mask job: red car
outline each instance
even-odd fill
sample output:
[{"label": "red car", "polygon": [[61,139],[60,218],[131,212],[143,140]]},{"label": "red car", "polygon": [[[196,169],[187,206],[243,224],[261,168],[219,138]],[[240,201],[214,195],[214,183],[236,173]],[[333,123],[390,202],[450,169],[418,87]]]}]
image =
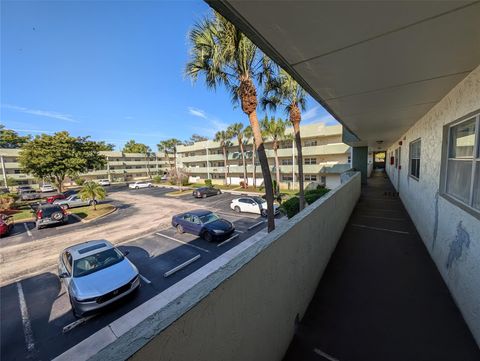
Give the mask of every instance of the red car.
[{"label": "red car", "polygon": [[9,234],[10,232],[13,227],[13,217],[4,215],[5,214],[1,214],[0,217],[0,237],[2,237]]},{"label": "red car", "polygon": [[64,194],[56,194],[51,196],[50,196],[46,198],[46,202],[51,204],[56,200],[61,200],[66,198]]}]

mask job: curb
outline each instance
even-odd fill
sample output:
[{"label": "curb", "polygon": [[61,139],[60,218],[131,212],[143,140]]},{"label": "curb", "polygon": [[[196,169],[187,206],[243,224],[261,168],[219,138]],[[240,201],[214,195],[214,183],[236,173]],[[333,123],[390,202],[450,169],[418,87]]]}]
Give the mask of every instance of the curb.
[{"label": "curb", "polygon": [[69,216],[71,216],[75,218],[81,222],[82,223],[89,223],[96,220],[100,219],[109,215],[118,210],[117,206],[116,208],[115,206],[113,209],[108,212],[97,217],[92,219],[86,220],[83,219],[77,215],[73,213],[69,213]]}]

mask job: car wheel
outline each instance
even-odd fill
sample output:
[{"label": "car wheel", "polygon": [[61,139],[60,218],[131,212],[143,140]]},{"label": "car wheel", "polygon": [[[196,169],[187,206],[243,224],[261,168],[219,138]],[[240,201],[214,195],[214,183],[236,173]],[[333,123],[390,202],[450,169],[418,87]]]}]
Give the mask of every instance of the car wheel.
[{"label": "car wheel", "polygon": [[137,186],[134,188],[138,190],[140,188]]},{"label": "car wheel", "polygon": [[263,217],[267,217],[267,210],[263,209],[261,211],[261,216]]},{"label": "car wheel", "polygon": [[178,233],[182,234],[184,233],[184,229],[183,229],[182,225],[178,224],[176,227]]},{"label": "car wheel", "polygon": [[60,206],[62,207],[61,208],[65,209],[69,209],[69,205],[68,204],[64,204]]},{"label": "car wheel", "polygon": [[220,195],[221,193],[221,191],[219,189],[217,192],[217,195]]},{"label": "car wheel", "polygon": [[235,212],[240,213],[241,211],[240,207],[239,206],[235,206],[234,209]]},{"label": "car wheel", "polygon": [[150,184],[149,183],[148,188],[151,188],[153,186]]},{"label": "car wheel", "polygon": [[205,194],[206,193],[202,194],[202,198],[206,198],[208,196]]},{"label": "car wheel", "polygon": [[212,242],[213,241],[213,237],[211,233],[207,231],[206,230],[203,234],[202,238],[208,242]]},{"label": "car wheel", "polygon": [[90,206],[98,204],[97,203],[97,201],[90,201],[89,204]]},{"label": "car wheel", "polygon": [[71,306],[71,309],[73,314],[75,318],[82,318],[83,316],[77,312],[71,300],[71,298],[69,298]]}]

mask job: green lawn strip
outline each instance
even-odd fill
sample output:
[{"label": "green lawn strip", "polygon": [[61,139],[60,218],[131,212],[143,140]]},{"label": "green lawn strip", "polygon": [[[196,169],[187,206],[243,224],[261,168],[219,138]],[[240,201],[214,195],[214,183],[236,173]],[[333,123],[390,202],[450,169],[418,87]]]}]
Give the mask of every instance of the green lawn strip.
[{"label": "green lawn strip", "polygon": [[13,220],[16,221],[24,220],[26,219],[30,219],[34,218],[34,215],[31,209],[29,207],[28,209],[14,210],[11,211],[9,215],[13,216]]},{"label": "green lawn strip", "polygon": [[68,209],[69,213],[77,215],[79,217],[84,220],[92,220],[112,211],[115,207],[110,204],[107,203],[103,204],[98,204],[96,208],[98,209],[94,210],[92,206],[87,206]]},{"label": "green lawn strip", "polygon": [[168,196],[180,196],[186,194],[190,194],[193,192],[189,189],[187,190],[179,190],[167,193],[165,194]]}]

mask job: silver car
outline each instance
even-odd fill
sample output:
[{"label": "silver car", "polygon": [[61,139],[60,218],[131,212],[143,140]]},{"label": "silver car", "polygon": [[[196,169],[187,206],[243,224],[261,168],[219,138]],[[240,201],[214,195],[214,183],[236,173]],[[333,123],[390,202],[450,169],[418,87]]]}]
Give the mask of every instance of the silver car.
[{"label": "silver car", "polygon": [[122,253],[109,242],[105,240],[94,240],[69,247],[60,254],[58,264],[58,275],[65,285],[68,293],[73,313],[77,317],[81,317],[87,313],[92,313],[126,296],[139,287],[140,283],[138,270]]},{"label": "silver car", "polygon": [[98,202],[95,200],[86,199],[88,200],[82,200],[81,197],[76,194],[75,194],[63,199],[59,199],[54,201],[54,204],[58,204],[64,208],[70,208],[86,206],[95,204]]}]

